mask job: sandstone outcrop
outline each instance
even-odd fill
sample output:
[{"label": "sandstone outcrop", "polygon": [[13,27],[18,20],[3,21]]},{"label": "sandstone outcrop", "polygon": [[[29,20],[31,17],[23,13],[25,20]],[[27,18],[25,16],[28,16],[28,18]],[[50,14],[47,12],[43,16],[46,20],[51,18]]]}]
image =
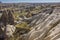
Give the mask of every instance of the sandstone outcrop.
[{"label": "sandstone outcrop", "polygon": [[[25,40],[60,40],[60,8],[55,8],[49,15],[49,11],[48,13],[44,12],[45,13],[40,13],[39,17],[38,15],[37,18],[34,18],[38,21],[36,22],[35,20],[36,24],[32,30],[25,36]],[[47,9],[47,11],[48,11],[48,10]],[[57,12],[57,10],[58,10],[58,11]],[[34,22],[33,21],[33,23],[34,23]]]}]

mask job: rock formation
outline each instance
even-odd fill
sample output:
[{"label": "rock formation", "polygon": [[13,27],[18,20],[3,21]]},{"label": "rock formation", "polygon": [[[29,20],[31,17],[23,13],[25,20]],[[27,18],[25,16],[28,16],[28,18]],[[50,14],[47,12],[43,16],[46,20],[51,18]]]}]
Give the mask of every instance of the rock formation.
[{"label": "rock formation", "polygon": [[13,14],[10,10],[6,11],[8,12],[8,24],[13,25],[14,25],[14,18]]},{"label": "rock formation", "polygon": [[[52,12],[50,10],[45,11],[44,13],[40,13],[40,15],[35,17],[38,17],[36,18],[35,19],[32,21],[34,25],[35,22],[35,25],[33,29],[24,37],[25,39],[26,40],[60,40],[60,30],[59,32],[60,28],[60,8],[54,8],[54,10]],[[50,11],[51,12],[50,15],[48,11]],[[38,21],[33,22],[35,20],[36,19]],[[57,10],[58,10],[58,11],[57,12]]]},{"label": "rock formation", "polygon": [[[10,13],[10,10],[6,11],[7,10],[3,11],[2,15],[0,19],[0,33],[1,31],[0,36],[1,39],[4,38],[4,40],[7,39],[6,40],[10,37],[13,36],[13,32],[14,34],[16,27],[15,29],[14,23],[14,19],[12,13]],[[7,37],[8,38],[6,38],[6,37]]]}]

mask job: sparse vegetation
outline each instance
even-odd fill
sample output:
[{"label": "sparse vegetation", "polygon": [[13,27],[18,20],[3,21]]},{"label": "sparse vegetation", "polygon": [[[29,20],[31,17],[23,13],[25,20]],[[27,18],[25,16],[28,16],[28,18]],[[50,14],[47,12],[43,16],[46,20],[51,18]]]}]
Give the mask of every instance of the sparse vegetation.
[{"label": "sparse vegetation", "polygon": [[[28,4],[23,4],[23,3],[19,4],[17,3],[17,4],[14,4],[12,3],[12,4],[0,4],[0,6],[1,8],[0,8],[0,14],[2,14],[0,15],[0,26],[1,26],[1,23],[4,23],[2,24],[2,28],[7,26],[5,26],[9,24],[9,25],[12,25],[15,26],[16,29],[15,29],[15,32],[13,33],[13,37],[9,37],[9,40],[24,40],[24,39],[22,39],[23,37],[22,36],[24,36],[24,34],[26,34],[29,33],[33,29],[38,31],[38,29],[41,30],[38,28],[39,26],[41,26],[41,24],[43,21],[44,25],[47,23],[44,23],[45,19],[47,19],[52,13],[54,11],[52,9],[54,9],[58,5],[52,4],[52,5],[48,4],[45,5],[45,4],[34,4],[34,3],[33,4],[30,4],[28,3]],[[0,28],[0,35],[4,33],[4,30],[2,31],[2,29]],[[56,24],[54,24],[54,25],[52,24],[55,28]],[[59,24],[60,19],[57,24]],[[29,26],[29,25],[33,25],[33,26]],[[51,29],[49,31],[53,28],[51,27]],[[58,7],[60,7],[59,5]],[[52,10],[51,12],[50,10]],[[38,27],[35,26],[38,26]],[[43,26],[41,27],[42,28]],[[57,14],[57,15],[59,15]],[[33,37],[32,38],[33,39]],[[49,14],[50,13],[50,14]],[[2,16],[1,16],[2,15]],[[34,25],[33,24],[34,24]],[[49,27],[49,26],[48,26]],[[34,28],[35,28],[35,29]],[[49,28],[48,28],[49,29]],[[33,32],[32,32],[33,33]],[[31,34],[31,33],[30,34]],[[4,35],[5,36],[5,35]],[[28,35],[29,36],[29,35]]]}]

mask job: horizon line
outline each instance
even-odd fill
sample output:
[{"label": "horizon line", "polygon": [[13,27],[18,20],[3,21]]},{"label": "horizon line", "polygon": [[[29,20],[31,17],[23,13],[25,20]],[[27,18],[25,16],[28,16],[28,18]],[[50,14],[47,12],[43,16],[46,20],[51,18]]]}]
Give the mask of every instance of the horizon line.
[{"label": "horizon line", "polygon": [[25,1],[17,2],[4,2],[0,1],[2,3],[60,3],[60,1],[58,2],[54,1],[56,2],[40,2],[36,1],[38,2],[32,2],[34,1],[30,2]]}]

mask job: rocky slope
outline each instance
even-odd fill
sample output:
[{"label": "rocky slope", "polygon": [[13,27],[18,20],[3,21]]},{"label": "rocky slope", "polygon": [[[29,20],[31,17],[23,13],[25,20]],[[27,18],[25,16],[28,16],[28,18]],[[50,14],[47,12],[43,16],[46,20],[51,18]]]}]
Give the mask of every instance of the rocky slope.
[{"label": "rocky slope", "polygon": [[[8,36],[10,36],[9,34],[13,35],[13,37],[10,38],[10,37],[6,39],[9,39],[9,40],[60,40],[60,6],[56,4],[54,5],[52,4],[50,5],[50,4],[49,5],[48,4],[45,5],[45,4],[44,5],[41,4],[41,5],[40,4],[37,4],[35,5],[35,4],[32,4],[32,5],[30,4],[30,5],[26,5],[25,6],[21,4],[21,6],[20,5],[18,7],[17,4],[16,5],[14,4],[16,7],[13,6],[13,7],[6,4],[7,6],[5,7],[4,6],[1,6],[2,8],[1,9],[3,10],[0,10],[0,13],[3,12],[1,15],[3,15],[3,16],[1,17],[1,21],[4,21],[3,23],[4,23],[4,24],[1,25],[1,22],[0,22],[0,33],[2,34],[3,37],[4,31],[5,31],[6,34],[8,34]],[[5,30],[2,30],[4,26],[3,25],[5,24],[7,27],[5,27],[6,28],[6,31]],[[7,23],[10,25],[7,25]],[[11,5],[13,5],[12,3]],[[8,8],[7,6],[9,6]],[[10,7],[12,7],[11,9]],[[5,14],[3,15],[3,13]],[[9,14],[7,15],[7,13]],[[4,23],[5,21],[6,23]],[[14,29],[14,27],[16,28]],[[10,32],[7,32],[10,31]],[[4,19],[6,19],[4,20]],[[4,7],[4,8],[3,8]],[[2,9],[3,8],[3,9]],[[4,8],[5,8],[5,9]],[[9,10],[9,11],[8,11]],[[5,16],[4,15],[5,15]],[[6,15],[7,15],[7,16]],[[4,17],[3,16],[4,16]],[[6,21],[5,20],[6,20]],[[9,29],[9,30],[8,29]]]},{"label": "rocky slope", "polygon": [[[60,8],[57,7],[52,10],[51,8],[46,10],[45,12],[41,13],[40,12],[37,16],[36,14],[36,18],[35,15],[32,19],[34,20],[30,22],[32,23],[30,24],[32,24],[36,25],[32,27],[34,27],[28,34],[24,35],[23,40],[60,40]],[[51,10],[53,11],[50,11]],[[34,19],[34,17],[35,17],[35,18]]]}]

